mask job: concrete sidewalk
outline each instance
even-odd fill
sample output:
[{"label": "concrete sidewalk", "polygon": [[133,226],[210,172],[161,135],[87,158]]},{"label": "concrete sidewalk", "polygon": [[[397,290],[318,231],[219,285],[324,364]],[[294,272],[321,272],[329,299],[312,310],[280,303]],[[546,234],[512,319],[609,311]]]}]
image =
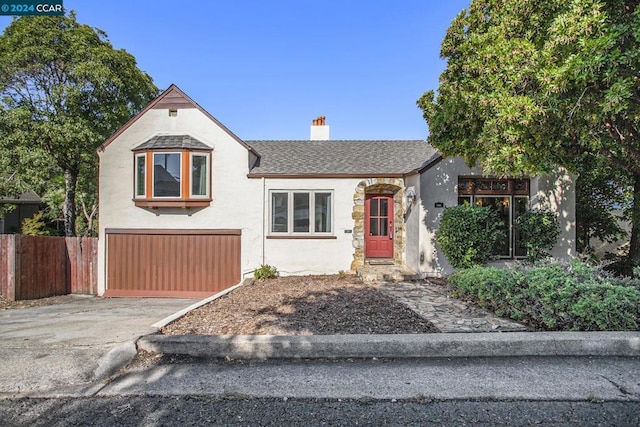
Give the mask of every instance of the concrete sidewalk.
[{"label": "concrete sidewalk", "polygon": [[158,331],[153,323],[191,304],[193,300],[146,298],[109,299],[86,296],[76,296],[68,303],[0,311],[0,396],[59,393],[96,387],[96,380],[106,378],[133,360],[137,351],[135,343],[139,337]]}]

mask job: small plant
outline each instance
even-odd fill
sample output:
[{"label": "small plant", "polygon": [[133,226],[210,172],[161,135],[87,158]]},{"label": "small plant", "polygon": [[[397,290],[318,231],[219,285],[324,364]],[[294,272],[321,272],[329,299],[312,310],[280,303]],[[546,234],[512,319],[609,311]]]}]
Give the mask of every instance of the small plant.
[{"label": "small plant", "polygon": [[338,279],[341,280],[345,278],[346,276],[346,272],[344,270],[340,270],[338,273]]},{"label": "small plant", "polygon": [[495,252],[500,241],[504,240],[505,233],[504,224],[495,211],[488,207],[481,207],[466,204],[448,208],[444,212],[436,236],[436,240],[450,264],[455,268],[467,268],[487,263]]},{"label": "small plant", "polygon": [[254,278],[257,280],[264,280],[277,277],[279,273],[276,267],[267,264],[263,264],[258,268],[254,270]]},{"label": "small plant", "polygon": [[534,262],[549,256],[549,252],[553,247],[557,241],[559,234],[559,226],[556,214],[548,210],[542,210],[534,209],[521,213],[516,219],[515,224],[520,233],[521,243],[527,250],[527,261]]},{"label": "small plant", "polygon": [[23,235],[38,236],[47,236],[51,235],[51,233],[43,219],[43,213],[44,212],[40,211],[30,218],[25,218],[22,223],[21,228],[21,232]]}]

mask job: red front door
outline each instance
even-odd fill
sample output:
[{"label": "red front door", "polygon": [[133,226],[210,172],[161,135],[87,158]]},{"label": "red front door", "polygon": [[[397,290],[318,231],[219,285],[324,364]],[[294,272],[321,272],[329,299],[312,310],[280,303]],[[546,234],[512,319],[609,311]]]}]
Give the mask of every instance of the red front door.
[{"label": "red front door", "polygon": [[393,216],[393,195],[367,195],[365,203],[365,256],[369,258],[393,258],[393,239],[394,235]]}]

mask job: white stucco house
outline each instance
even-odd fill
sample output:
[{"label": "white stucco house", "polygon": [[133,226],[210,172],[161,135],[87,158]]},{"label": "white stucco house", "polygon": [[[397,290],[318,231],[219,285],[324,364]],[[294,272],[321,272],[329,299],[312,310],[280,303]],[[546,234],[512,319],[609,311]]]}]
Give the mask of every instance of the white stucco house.
[{"label": "white stucco house", "polygon": [[575,214],[574,185],[570,176],[562,172],[552,176],[511,179],[487,178],[477,169],[467,167],[460,158],[444,158],[424,141],[331,141],[324,116],[312,121],[310,141],[243,141],[173,84],[100,146],[99,200],[100,206],[98,292],[105,296],[206,296],[236,284],[262,264],[274,265],[282,274],[329,274],[341,271],[353,271],[371,262],[401,266],[422,277],[447,275],[453,270],[435,244],[435,231],[444,209],[464,201],[495,206],[502,214],[508,236],[499,255],[505,261],[524,255],[512,226],[514,219],[522,210],[545,205],[558,211],[563,230],[553,255],[561,258],[575,255]]}]

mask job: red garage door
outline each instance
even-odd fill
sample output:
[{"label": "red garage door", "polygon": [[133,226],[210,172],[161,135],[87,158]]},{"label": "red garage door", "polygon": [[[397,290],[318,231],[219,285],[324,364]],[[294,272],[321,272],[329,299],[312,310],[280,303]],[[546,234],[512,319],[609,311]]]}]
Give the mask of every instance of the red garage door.
[{"label": "red garage door", "polygon": [[107,279],[105,297],[174,297],[197,298],[209,296],[240,282],[241,230],[160,230],[138,229],[106,229]]}]

